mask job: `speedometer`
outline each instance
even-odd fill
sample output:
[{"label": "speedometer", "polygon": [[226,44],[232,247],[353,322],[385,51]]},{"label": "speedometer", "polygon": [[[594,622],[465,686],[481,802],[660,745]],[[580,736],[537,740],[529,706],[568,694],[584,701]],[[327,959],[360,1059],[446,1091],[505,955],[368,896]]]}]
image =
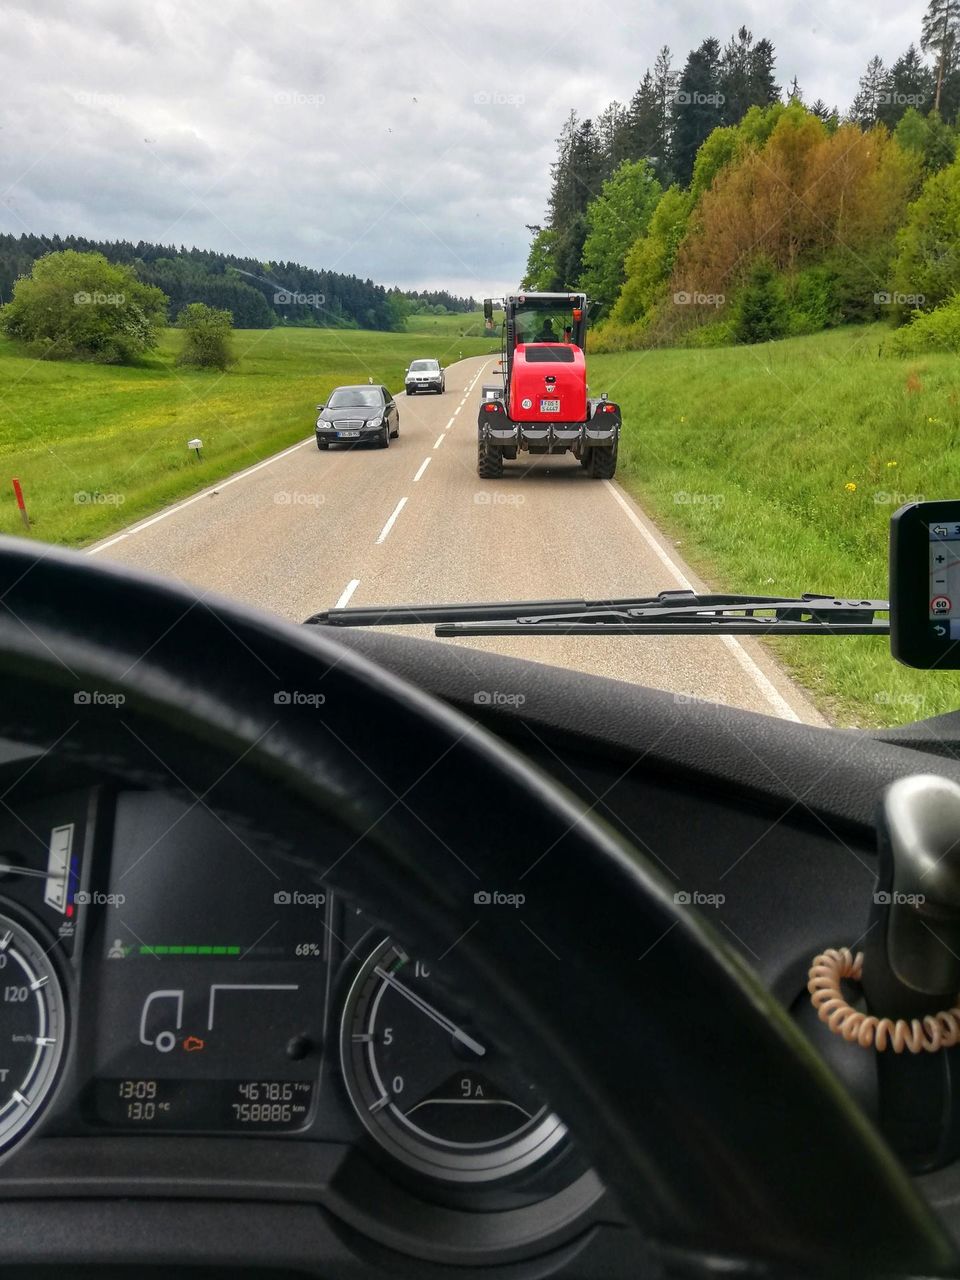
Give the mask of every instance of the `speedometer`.
[{"label": "speedometer", "polygon": [[66,1026],[66,1011],[62,987],[46,947],[28,929],[10,917],[0,914],[0,1151],[8,1148],[38,1116],[51,1092],[63,1051]]},{"label": "speedometer", "polygon": [[449,1015],[429,964],[411,958],[400,946],[386,938],[363,964],[348,994],[341,1025],[341,1062],[348,1093],[362,1122],[381,1147],[412,1169],[451,1182],[488,1182],[524,1169],[554,1150],[567,1137],[564,1126],[512,1060],[487,1040],[479,1030]]}]

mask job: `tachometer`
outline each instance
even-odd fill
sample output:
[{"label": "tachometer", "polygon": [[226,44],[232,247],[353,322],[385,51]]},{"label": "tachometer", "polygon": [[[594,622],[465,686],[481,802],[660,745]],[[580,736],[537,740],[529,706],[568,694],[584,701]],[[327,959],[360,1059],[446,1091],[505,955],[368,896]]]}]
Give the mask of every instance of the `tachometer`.
[{"label": "tachometer", "polygon": [[66,1010],[62,987],[46,947],[34,934],[13,918],[0,914],[0,1151],[8,1148],[37,1117],[50,1095],[63,1052],[66,1027]]},{"label": "tachometer", "polygon": [[348,1093],[365,1127],[382,1147],[407,1166],[437,1178],[455,1182],[488,1182],[524,1169],[556,1148],[567,1136],[564,1126],[511,1060],[488,1041],[481,1032],[446,1013],[442,995],[426,963],[413,959],[389,938],[381,943],[362,966],[348,994],[341,1025],[341,1062]]}]

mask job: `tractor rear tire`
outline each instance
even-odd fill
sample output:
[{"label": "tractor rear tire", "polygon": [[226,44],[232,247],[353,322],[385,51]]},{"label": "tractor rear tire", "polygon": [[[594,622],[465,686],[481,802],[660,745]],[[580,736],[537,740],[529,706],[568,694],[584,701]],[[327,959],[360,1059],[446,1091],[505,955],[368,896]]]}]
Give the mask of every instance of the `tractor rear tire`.
[{"label": "tractor rear tire", "polygon": [[486,443],[480,443],[478,450],[478,476],[482,479],[498,479],[503,477],[503,458],[501,450]]},{"label": "tractor rear tire", "polygon": [[590,478],[597,479],[612,479],[615,473],[617,461],[617,447],[616,445],[609,447],[594,447],[588,452],[587,473]]}]

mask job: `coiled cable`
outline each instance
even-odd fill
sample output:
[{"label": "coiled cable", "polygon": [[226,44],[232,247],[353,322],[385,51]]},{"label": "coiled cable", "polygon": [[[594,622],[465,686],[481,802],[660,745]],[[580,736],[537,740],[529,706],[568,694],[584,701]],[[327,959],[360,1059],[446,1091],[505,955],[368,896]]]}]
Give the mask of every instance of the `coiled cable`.
[{"label": "coiled cable", "polygon": [[861,982],[864,953],[853,954],[848,948],[827,950],[816,956],[809,970],[807,988],[820,1019],[836,1034],[867,1049],[883,1052],[889,1049],[898,1054],[906,1050],[914,1054],[922,1052],[934,1053],[960,1043],[960,1001],[948,1010],[909,1021],[902,1019],[880,1018],[857,1010],[848,1002],[841,989],[841,981]]}]

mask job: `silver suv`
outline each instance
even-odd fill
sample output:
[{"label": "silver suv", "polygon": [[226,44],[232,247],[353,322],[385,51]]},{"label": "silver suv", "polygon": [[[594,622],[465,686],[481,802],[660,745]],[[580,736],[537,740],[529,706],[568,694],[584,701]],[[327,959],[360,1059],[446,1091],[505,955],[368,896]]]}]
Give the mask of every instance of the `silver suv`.
[{"label": "silver suv", "polygon": [[405,374],[405,389],[408,395],[427,390],[437,392],[442,394],[445,390],[445,375],[437,359],[417,359],[411,363]]}]

